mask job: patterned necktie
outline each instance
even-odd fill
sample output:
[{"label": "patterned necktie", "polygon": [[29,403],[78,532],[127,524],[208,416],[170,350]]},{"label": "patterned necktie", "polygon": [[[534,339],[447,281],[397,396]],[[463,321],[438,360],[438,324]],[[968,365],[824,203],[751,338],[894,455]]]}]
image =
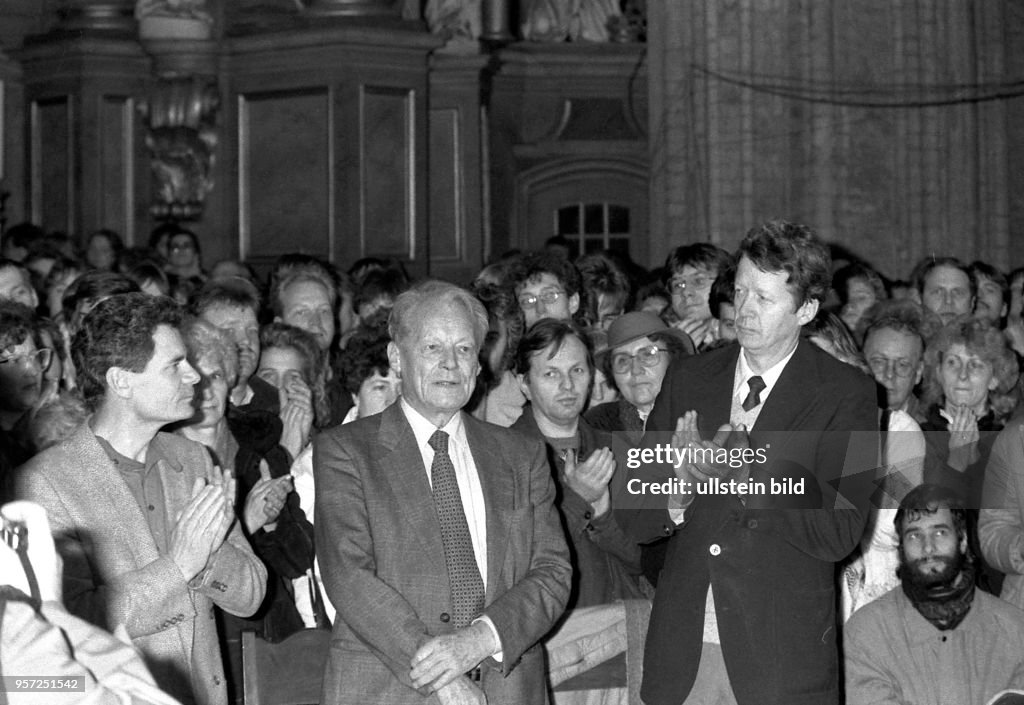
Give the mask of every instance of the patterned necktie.
[{"label": "patterned necktie", "polygon": [[456,627],[466,626],[484,610],[485,590],[475,555],[453,463],[448,452],[448,434],[438,429],[427,442],[435,452],[431,468],[432,492],[440,524],[446,564],[449,576],[454,623]]},{"label": "patterned necktie", "polygon": [[759,376],[752,376],[748,381],[749,393],[742,403],[742,407],[745,412],[749,412],[761,403],[760,392],[767,388],[764,380]]}]

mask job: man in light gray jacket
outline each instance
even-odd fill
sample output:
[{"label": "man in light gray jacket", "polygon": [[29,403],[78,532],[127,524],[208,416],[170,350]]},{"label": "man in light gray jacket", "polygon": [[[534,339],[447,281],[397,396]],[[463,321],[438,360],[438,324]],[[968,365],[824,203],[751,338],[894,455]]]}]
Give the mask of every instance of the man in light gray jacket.
[{"label": "man in light gray jacket", "polygon": [[191,418],[199,375],[187,361],[178,327],[182,313],[172,301],[140,294],[121,294],[101,302],[86,317],[73,342],[73,356],[84,398],[94,413],[68,440],[37,455],[17,472],[18,497],[35,501],[47,509],[64,567],[63,588],[66,607],[73,614],[111,631],[123,623],[161,688],[185,703],[224,705],[227,699],[212,605],[244,617],[258,609],[264,595],[267,573],[244,539],[233,514],[234,480],[213,466],[206,450],[198,444],[159,430],[167,424]]}]

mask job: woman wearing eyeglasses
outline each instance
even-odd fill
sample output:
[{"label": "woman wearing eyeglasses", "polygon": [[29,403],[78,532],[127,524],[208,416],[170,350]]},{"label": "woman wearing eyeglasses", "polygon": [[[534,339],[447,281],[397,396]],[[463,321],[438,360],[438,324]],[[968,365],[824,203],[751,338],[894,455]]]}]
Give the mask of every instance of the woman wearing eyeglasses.
[{"label": "woman wearing eyeglasses", "polygon": [[[643,435],[647,418],[653,407],[668,368],[674,359],[694,354],[694,344],[685,332],[668,326],[655,314],[648,312],[630,312],[616,319],[608,329],[608,348],[598,356],[598,362],[621,395],[617,400],[596,406],[588,411],[585,418],[594,428],[625,436],[626,443],[615,446],[618,451],[624,446],[634,447],[638,445]],[[651,584],[657,584],[657,577],[663,563],[667,541],[662,540],[642,547],[641,560],[643,574]],[[626,468],[626,458],[616,457],[619,467]]]},{"label": "woman wearing eyeglasses", "polygon": [[[944,326],[929,342],[925,352],[924,400],[932,402],[927,419],[921,425],[926,437],[925,481],[950,487],[967,499],[972,519],[976,520],[981,501],[986,468],[995,438],[1016,402],[1017,361],[1001,332],[987,321],[961,316]],[[983,566],[978,583],[983,588],[998,595],[1002,575]],[[980,556],[973,529],[971,535],[974,552]]]},{"label": "woman wearing eyeglasses", "polygon": [[600,430],[625,433],[631,445],[637,445],[642,437],[647,417],[653,407],[670,362],[678,357],[694,354],[694,345],[688,336],[680,330],[667,326],[659,317],[649,312],[630,312],[616,319],[608,329],[608,348],[598,356],[598,362],[621,396],[618,400],[597,406],[589,410],[585,417],[590,424]]},{"label": "woman wearing eyeglasses", "polygon": [[13,302],[0,302],[0,502],[13,500],[10,481],[14,469],[31,457],[33,452],[28,433],[29,412],[39,404],[43,388],[43,372],[50,364],[52,351],[46,348],[38,349],[33,336],[34,326],[31,309]]}]

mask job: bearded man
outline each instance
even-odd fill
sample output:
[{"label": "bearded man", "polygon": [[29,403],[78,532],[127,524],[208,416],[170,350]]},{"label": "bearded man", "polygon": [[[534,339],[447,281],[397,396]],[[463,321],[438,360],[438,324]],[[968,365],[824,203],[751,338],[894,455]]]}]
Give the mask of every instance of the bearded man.
[{"label": "bearded man", "polygon": [[844,642],[847,705],[898,703],[906,705],[982,705],[1003,689],[1024,687],[1024,611],[975,588],[975,564],[968,544],[967,513],[963,502],[952,490],[926,483],[906,494],[894,522],[899,539],[901,585],[856,612],[845,627]]}]

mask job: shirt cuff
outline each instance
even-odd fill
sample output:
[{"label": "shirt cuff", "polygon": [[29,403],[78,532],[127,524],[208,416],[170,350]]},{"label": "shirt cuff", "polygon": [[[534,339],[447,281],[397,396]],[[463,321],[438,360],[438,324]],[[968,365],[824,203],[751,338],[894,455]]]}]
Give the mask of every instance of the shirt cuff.
[{"label": "shirt cuff", "polygon": [[497,630],[492,620],[486,615],[482,615],[472,621],[471,624],[475,624],[481,622],[487,625],[495,638],[495,642],[498,646],[497,650],[490,655],[493,659],[499,663],[503,663],[503,651],[501,647],[501,640]]},{"label": "shirt cuff", "polygon": [[668,498],[667,507],[670,520],[679,525],[683,523],[685,519],[685,513],[693,502],[692,496],[685,500],[683,499],[683,495],[672,495]]}]

